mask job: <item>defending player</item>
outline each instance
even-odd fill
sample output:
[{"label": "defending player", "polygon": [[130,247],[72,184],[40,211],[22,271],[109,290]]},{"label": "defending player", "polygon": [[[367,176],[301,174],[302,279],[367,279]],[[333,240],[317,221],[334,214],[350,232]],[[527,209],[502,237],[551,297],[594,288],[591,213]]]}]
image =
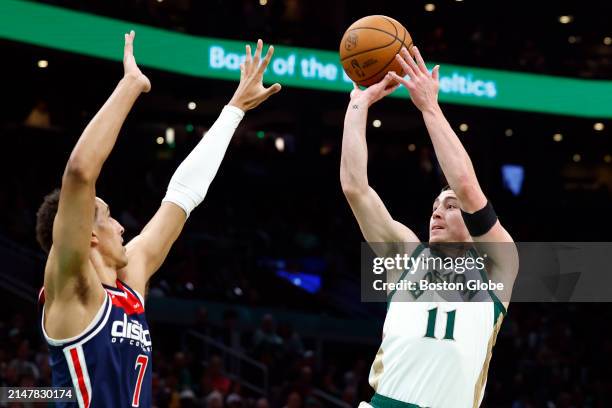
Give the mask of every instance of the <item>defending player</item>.
[{"label": "defending player", "polygon": [[42,311],[41,322],[43,333],[49,345],[53,386],[74,386],[79,407],[151,407],[151,367],[152,345],[144,310],[144,296],[149,280],[162,264],[191,211],[202,202],[223,158],[228,145],[245,112],[254,108],[280,89],[279,83],[265,89],[262,83],[263,73],[273,54],[272,46],[261,61],[262,41],[258,41],[254,57],[247,44],[245,61],[241,66],[240,82],[232,98],[210,130],[174,173],[159,209],[139,235],[123,247],[123,228],[112,216],[108,205],[95,195],[95,185],[103,164],[112,150],[123,122],[139,95],[150,90],[150,82],[137,66],[133,54],[134,31],[125,35],[124,76],[110,97],[85,129],[70,156],[62,180],[61,190],[46,197],[37,215],[37,238],[48,255],[41,294]]},{"label": "defending player", "polygon": [[[417,49],[413,47],[417,64],[405,49],[396,57],[409,77],[410,81],[390,72],[381,82],[362,91],[355,85],[345,117],[340,176],[343,190],[367,242],[383,242],[413,256],[432,256],[431,244],[473,242],[477,250],[488,255],[486,270],[467,270],[465,274],[488,274],[488,279],[505,284],[504,301],[508,299],[518,269],[516,249],[508,232],[503,228],[478,183],[470,158],[442,113],[437,101],[439,66],[429,73]],[[485,292],[478,302],[446,302],[430,292],[388,292],[390,302],[384,326],[382,343],[371,368],[369,380],[376,393],[369,404],[362,401],[362,406],[385,407],[408,407],[456,408],[477,407],[482,400],[491,353],[508,302],[501,303],[494,292]],[[417,237],[409,228],[392,218],[381,199],[368,183],[366,129],[368,107],[395,90],[401,83],[409,90],[412,101],[421,112],[442,169],[450,186],[435,199],[430,220],[429,247],[421,246]],[[421,266],[408,271],[400,271],[401,275],[390,273],[387,278],[396,282],[409,272],[416,279],[435,275],[438,271]],[[465,256],[477,256],[478,252],[470,248]],[[452,278],[457,275],[454,270],[444,276]]]}]

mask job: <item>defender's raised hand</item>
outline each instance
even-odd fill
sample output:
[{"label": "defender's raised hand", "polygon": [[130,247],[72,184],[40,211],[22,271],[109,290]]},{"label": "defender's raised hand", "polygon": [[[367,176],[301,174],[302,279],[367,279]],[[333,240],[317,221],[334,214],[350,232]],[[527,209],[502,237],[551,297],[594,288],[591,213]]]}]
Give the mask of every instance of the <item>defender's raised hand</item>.
[{"label": "defender's raised hand", "polygon": [[412,48],[416,58],[416,63],[408,51],[404,47],[395,57],[411,80],[409,81],[392,72],[391,76],[398,82],[405,86],[409,91],[412,101],[419,110],[423,112],[438,107],[439,77],[439,65],[435,66],[430,74],[417,47]]},{"label": "defender's raised hand", "polygon": [[254,56],[251,56],[251,49],[250,45],[246,45],[246,59],[240,66],[241,73],[240,82],[229,104],[237,107],[245,112],[256,107],[272,95],[281,90],[281,85],[276,83],[269,87],[265,88],[262,81],[264,73],[272,57],[274,50],[273,46],[269,47],[265,57],[261,61],[261,55],[263,47],[263,43],[260,38],[257,43],[257,47]]},{"label": "defender's raised hand", "polygon": [[124,78],[136,81],[142,88],[142,92],[149,92],[151,88],[151,84],[149,80],[140,70],[136,63],[133,52],[133,42],[135,37],[135,33],[132,29],[129,34],[125,34],[125,39],[123,63],[124,67]]}]

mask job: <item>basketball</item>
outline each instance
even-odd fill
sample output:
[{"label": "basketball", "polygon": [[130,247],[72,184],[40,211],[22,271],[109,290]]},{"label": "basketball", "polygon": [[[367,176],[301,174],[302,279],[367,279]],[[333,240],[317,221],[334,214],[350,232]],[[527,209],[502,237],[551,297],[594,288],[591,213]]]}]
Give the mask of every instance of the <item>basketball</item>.
[{"label": "basketball", "polygon": [[367,87],[378,82],[391,70],[401,75],[402,70],[400,64],[395,60],[395,56],[404,46],[410,51],[413,44],[411,36],[401,23],[394,19],[383,15],[371,15],[360,19],[355,22],[347,29],[342,38],[339,50],[342,66],[349,77],[359,85]]}]

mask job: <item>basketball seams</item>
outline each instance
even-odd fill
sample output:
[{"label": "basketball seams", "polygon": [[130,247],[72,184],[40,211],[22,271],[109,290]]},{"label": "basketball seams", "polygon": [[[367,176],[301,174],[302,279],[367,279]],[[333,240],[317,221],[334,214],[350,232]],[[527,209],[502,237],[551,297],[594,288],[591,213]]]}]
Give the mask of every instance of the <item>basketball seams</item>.
[{"label": "basketball seams", "polygon": [[[341,59],[341,63],[348,59],[351,58],[361,55],[368,52],[385,48],[391,46],[397,40],[394,36],[394,39],[389,43],[378,47],[372,48],[352,54]],[[383,32],[385,31],[381,30],[379,30]]]},{"label": "basketball seams", "polygon": [[385,16],[380,16],[387,21],[394,27],[395,33],[396,39],[397,37],[398,31],[396,26],[393,21]]},{"label": "basketball seams", "polygon": [[[388,63],[383,66],[379,71],[367,78],[361,80],[358,82],[362,83],[371,79],[377,76],[378,75],[388,67],[395,59],[395,57],[394,57],[390,59]],[[404,41],[406,36],[407,30],[404,29],[404,35],[401,41],[398,37],[397,40],[400,41],[400,46],[396,54],[400,52],[402,47],[406,45],[405,44]],[[411,42],[408,46],[412,45],[412,40]]]},{"label": "basketball seams", "polygon": [[355,53],[344,57],[340,60],[342,62],[349,58],[352,58],[361,54],[375,50],[382,49],[392,45],[396,40],[401,41],[397,36],[382,29],[377,28],[373,27],[357,27],[347,31],[347,33],[358,30],[362,30],[364,29],[369,30],[373,30],[381,32],[386,34],[393,38],[391,42],[382,46],[377,47]]},{"label": "basketball seams", "polygon": [[349,32],[357,30],[368,29],[378,31],[385,33],[399,41],[400,40],[396,35],[382,29],[374,27],[370,27],[366,26],[364,27],[357,27],[349,29],[349,30],[346,31]]}]

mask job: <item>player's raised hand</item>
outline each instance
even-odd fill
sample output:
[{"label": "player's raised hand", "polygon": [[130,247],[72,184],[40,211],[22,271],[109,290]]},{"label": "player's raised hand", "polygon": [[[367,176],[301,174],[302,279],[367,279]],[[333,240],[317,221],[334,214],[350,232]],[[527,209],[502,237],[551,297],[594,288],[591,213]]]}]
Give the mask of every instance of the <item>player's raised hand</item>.
[{"label": "player's raised hand", "polygon": [[384,97],[392,93],[399,87],[399,83],[394,80],[390,73],[386,74],[382,80],[375,84],[370,86],[364,90],[361,90],[356,83],[353,83],[354,87],[350,94],[351,101],[363,100],[367,103],[368,107]]},{"label": "player's raised hand", "polygon": [[412,101],[419,110],[424,111],[434,108],[438,106],[439,76],[439,65],[435,66],[431,73],[428,71],[424,61],[416,45],[412,49],[416,59],[416,62],[404,47],[396,57],[396,58],[410,79],[409,81],[394,73],[392,77],[407,88],[410,94]]},{"label": "player's raised hand", "polygon": [[135,36],[135,32],[133,30],[128,34],[124,35],[125,39],[123,63],[124,67],[124,78],[136,81],[142,88],[142,92],[149,92],[151,88],[151,84],[149,80],[140,70],[136,63],[133,52],[133,44]]},{"label": "player's raised hand", "polygon": [[273,46],[269,46],[268,50],[262,61],[261,57],[263,46],[263,42],[259,38],[254,56],[251,55],[251,49],[250,45],[246,45],[246,59],[240,66],[241,73],[240,82],[229,104],[237,107],[246,112],[256,107],[271,96],[281,90],[281,85],[276,83],[267,88],[263,86],[263,78],[264,72],[271,60],[274,50]]}]

